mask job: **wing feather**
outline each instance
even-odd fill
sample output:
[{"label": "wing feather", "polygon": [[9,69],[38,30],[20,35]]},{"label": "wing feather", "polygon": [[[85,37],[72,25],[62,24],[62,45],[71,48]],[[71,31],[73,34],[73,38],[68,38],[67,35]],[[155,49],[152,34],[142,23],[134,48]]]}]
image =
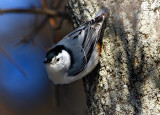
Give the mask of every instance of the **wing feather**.
[{"label": "wing feather", "polygon": [[[66,47],[70,49],[71,52],[72,50],[73,61],[70,68],[69,69],[68,74],[69,76],[73,76],[78,75],[81,71],[85,69],[86,66],[89,61],[92,54],[96,47],[96,43],[98,42],[100,35],[101,28],[104,20],[103,17],[100,21],[100,19],[96,20],[98,17],[82,25],[69,34],[62,40],[63,42],[59,42],[66,45]],[[66,43],[63,43],[64,41]],[[70,40],[71,39],[73,40]]]}]

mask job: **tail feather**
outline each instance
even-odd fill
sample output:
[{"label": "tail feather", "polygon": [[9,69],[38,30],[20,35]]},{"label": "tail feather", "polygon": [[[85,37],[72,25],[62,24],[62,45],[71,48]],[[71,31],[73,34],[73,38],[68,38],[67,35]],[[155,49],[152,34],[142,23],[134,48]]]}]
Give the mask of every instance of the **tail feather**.
[{"label": "tail feather", "polygon": [[109,14],[109,9],[106,7],[103,6],[101,7],[100,8],[96,14],[95,17],[97,17],[103,14],[106,14],[107,17]]},{"label": "tail feather", "polygon": [[98,22],[103,22],[102,25],[101,30],[99,32],[100,35],[99,36],[98,43],[102,44],[102,40],[104,33],[104,31],[106,27],[106,20],[108,19],[109,15],[109,9],[105,7],[100,7],[100,8],[96,14],[95,16],[95,20],[98,24]]}]

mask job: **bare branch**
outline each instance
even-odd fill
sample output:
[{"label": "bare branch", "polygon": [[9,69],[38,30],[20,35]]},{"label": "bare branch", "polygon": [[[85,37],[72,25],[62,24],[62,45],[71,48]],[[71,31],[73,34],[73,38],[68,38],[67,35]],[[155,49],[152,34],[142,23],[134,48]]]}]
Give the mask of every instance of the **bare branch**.
[{"label": "bare branch", "polygon": [[26,78],[27,75],[23,70],[13,59],[5,50],[5,49],[0,46],[0,52],[14,65]]},{"label": "bare branch", "polygon": [[26,13],[37,14],[41,14],[43,15],[54,16],[52,17],[57,16],[67,18],[69,17],[69,14],[67,13],[57,11],[48,9],[46,8],[42,9],[10,9],[0,10],[0,14],[9,13]]},{"label": "bare branch", "polygon": [[44,26],[47,22],[48,21],[48,17],[46,17],[42,22],[42,23],[33,29],[30,34],[25,37],[16,44],[16,45],[20,45],[20,44],[28,42],[33,40],[34,38],[38,33]]}]

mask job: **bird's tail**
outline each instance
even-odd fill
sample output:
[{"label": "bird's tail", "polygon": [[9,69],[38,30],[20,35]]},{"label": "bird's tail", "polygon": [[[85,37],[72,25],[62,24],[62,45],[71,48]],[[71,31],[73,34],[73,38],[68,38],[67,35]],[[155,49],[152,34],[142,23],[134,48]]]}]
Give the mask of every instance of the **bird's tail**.
[{"label": "bird's tail", "polygon": [[96,14],[95,17],[97,17],[103,14],[105,14],[107,18],[108,15],[109,17],[109,9],[106,7],[103,6],[101,7],[100,8]]},{"label": "bird's tail", "polygon": [[101,23],[101,29],[99,31],[100,35],[99,33],[99,37],[98,41],[101,45],[102,44],[102,40],[104,33],[104,31],[106,27],[106,23],[109,16],[109,9],[105,7],[100,7],[100,8],[96,14],[95,17],[95,22],[97,23]]}]

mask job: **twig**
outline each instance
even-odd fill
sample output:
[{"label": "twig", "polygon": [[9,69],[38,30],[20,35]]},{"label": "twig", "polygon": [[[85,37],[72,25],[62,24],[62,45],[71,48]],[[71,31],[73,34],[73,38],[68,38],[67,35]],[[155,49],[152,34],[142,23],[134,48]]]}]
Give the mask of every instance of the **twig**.
[{"label": "twig", "polygon": [[28,35],[17,43],[16,45],[18,45],[22,43],[25,43],[32,40],[36,35],[44,26],[47,22],[48,21],[48,17],[46,17],[42,22],[42,23],[33,29],[29,35]]},{"label": "twig", "polygon": [[56,16],[67,18],[70,16],[68,15],[70,14],[61,12],[53,10],[52,10],[45,8],[43,9],[12,9],[0,10],[0,14],[9,13],[28,13],[39,14],[53,16],[53,17]]},{"label": "twig", "polygon": [[[60,20],[59,24],[58,25],[55,29],[58,30],[61,28],[64,20],[64,18],[63,16]],[[66,13],[66,9],[67,10],[65,6],[64,11],[64,13]]]},{"label": "twig", "polygon": [[[49,23],[51,28],[52,36],[54,37],[55,35],[55,39],[57,37],[58,33],[56,30],[55,32],[56,24],[54,17],[49,17]],[[41,0],[43,8],[49,9],[48,8],[46,1],[47,0]],[[55,43],[57,41],[53,39]]]},{"label": "twig", "polygon": [[[56,25],[55,19],[53,17],[49,17],[49,21],[50,25],[54,28]],[[48,9],[47,2],[46,4],[46,0],[41,0],[43,8]]]},{"label": "twig", "polygon": [[0,52],[14,65],[26,78],[27,75],[23,70],[13,59],[5,50],[5,49],[0,46]]}]

